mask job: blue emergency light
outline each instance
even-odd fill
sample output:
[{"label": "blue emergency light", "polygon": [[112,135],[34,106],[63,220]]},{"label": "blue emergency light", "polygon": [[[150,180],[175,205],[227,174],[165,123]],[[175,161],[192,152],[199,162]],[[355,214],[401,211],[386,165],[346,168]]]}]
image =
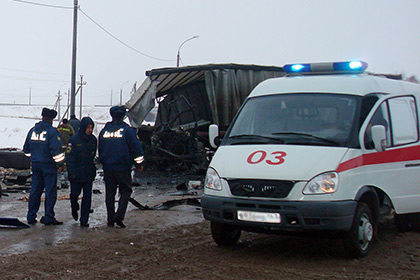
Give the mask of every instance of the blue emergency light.
[{"label": "blue emergency light", "polygon": [[345,62],[337,62],[321,63],[289,64],[282,66],[286,73],[291,74],[322,74],[329,73],[327,74],[342,73],[359,73],[363,72],[367,69],[368,63],[361,61],[349,61]]}]

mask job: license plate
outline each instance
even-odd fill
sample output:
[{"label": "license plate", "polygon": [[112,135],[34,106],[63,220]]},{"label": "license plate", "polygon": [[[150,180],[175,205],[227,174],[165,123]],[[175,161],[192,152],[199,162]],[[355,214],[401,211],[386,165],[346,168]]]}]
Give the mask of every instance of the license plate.
[{"label": "license plate", "polygon": [[266,223],[281,223],[281,217],[279,213],[267,213],[263,212],[243,211],[237,211],[237,219],[243,221],[255,222]]}]

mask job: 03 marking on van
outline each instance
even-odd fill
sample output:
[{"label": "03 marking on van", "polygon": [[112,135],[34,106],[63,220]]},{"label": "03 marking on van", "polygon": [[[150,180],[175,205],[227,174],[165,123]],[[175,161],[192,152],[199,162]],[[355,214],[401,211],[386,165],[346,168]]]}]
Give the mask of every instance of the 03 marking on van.
[{"label": "03 marking on van", "polygon": [[279,165],[285,162],[285,158],[283,158],[287,155],[285,152],[281,151],[277,151],[273,152],[268,156],[269,158],[267,159],[267,152],[262,150],[259,150],[252,153],[248,156],[247,161],[250,164],[257,164],[262,162],[265,160],[266,163],[272,165]]}]

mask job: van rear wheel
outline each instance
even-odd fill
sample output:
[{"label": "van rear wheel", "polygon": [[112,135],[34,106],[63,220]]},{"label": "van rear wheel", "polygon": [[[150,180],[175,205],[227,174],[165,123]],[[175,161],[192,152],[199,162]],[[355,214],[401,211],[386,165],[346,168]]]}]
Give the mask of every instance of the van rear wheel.
[{"label": "van rear wheel", "polygon": [[240,237],[241,233],[241,229],[235,226],[221,223],[213,222],[211,222],[211,231],[213,239],[218,246],[230,246],[235,245],[238,241]]},{"label": "van rear wheel", "polygon": [[344,235],[343,240],[343,244],[346,252],[349,256],[357,258],[358,257],[364,257],[368,255],[373,239],[375,229],[370,209],[365,203],[359,203],[356,212],[351,230]]}]

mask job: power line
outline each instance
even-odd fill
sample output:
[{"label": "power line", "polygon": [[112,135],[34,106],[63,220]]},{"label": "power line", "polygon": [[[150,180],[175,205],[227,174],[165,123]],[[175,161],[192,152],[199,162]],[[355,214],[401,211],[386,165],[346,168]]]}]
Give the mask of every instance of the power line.
[{"label": "power line", "polygon": [[[79,5],[79,9],[81,13],[82,13],[90,20],[101,29],[110,36],[125,46],[138,53],[146,57],[157,60],[161,61],[165,61],[172,62],[176,60],[174,59],[164,59],[152,56],[138,50],[132,47],[121,40],[112,34],[94,20],[82,10]],[[35,2],[28,1],[22,0],[11,0],[13,1],[21,3],[29,4],[46,7],[53,8],[69,9],[73,9],[73,7],[69,7],[52,5]]]},{"label": "power line", "polygon": [[0,67],[0,70],[4,70],[20,72],[30,73],[41,74],[54,75],[58,75],[67,76],[68,74],[57,73],[45,72],[34,71],[26,70],[17,69],[9,68]]},{"label": "power line", "polygon": [[98,23],[89,16],[79,7],[79,10],[90,20],[96,25],[110,36],[125,46],[138,53],[149,58],[162,61],[175,61],[175,59],[163,59],[151,56],[136,49],[130,46],[112,34],[104,28]]},{"label": "power line", "polygon": [[74,9],[71,7],[59,6],[46,4],[34,2],[21,0],[11,0],[13,1],[22,3],[35,5],[40,6],[52,8],[69,9]]},{"label": "power line", "polygon": [[60,80],[56,80],[40,79],[28,78],[24,77],[12,76],[4,75],[0,75],[0,78],[2,78],[16,80],[33,81],[51,82],[62,82],[69,83],[69,81]]}]

